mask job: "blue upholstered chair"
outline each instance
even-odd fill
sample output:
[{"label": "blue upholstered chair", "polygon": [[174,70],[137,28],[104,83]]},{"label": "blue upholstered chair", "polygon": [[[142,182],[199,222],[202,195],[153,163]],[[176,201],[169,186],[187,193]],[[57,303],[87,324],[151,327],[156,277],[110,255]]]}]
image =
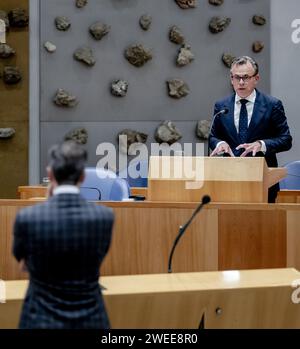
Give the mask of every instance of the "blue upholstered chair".
[{"label": "blue upholstered chair", "polygon": [[124,179],[120,178],[112,171],[100,168],[85,168],[85,179],[80,188],[80,192],[82,196],[88,200],[115,201],[121,201],[128,198],[130,194],[130,190],[127,181]]},{"label": "blue upholstered chair", "polygon": [[287,170],[287,177],[280,181],[280,189],[296,190],[300,190],[300,161],[294,161],[289,163],[284,166]]},{"label": "blue upholstered chair", "polygon": [[119,171],[118,174],[119,177],[126,179],[130,187],[147,187],[148,185],[148,160],[141,160],[137,161],[133,160],[131,162],[130,160],[128,167]]}]

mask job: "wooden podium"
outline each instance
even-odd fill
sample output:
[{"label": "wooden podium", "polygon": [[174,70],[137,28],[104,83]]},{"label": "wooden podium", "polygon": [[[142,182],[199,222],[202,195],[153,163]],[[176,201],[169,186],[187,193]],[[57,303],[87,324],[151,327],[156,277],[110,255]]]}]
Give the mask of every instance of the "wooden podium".
[{"label": "wooden podium", "polygon": [[268,188],[275,184],[286,176],[286,168],[268,168],[264,158],[260,157],[248,157],[242,158],[220,157],[158,156],[150,157],[148,184],[148,200],[152,201],[185,202],[200,202],[203,195],[210,195],[212,202],[235,202],[264,203],[268,201]]}]

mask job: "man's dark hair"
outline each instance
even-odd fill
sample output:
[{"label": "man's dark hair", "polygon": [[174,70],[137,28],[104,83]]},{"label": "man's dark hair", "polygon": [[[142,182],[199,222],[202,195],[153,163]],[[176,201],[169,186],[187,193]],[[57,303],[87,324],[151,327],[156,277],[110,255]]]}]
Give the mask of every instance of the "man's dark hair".
[{"label": "man's dark hair", "polygon": [[248,61],[251,64],[255,71],[254,75],[257,75],[259,71],[259,67],[256,61],[250,57],[248,56],[240,56],[242,57],[238,57],[233,60],[231,65],[231,69],[236,65],[242,65],[247,64]]},{"label": "man's dark hair", "polygon": [[80,177],[83,173],[85,165],[87,158],[87,153],[85,149],[80,145],[73,141],[67,141],[58,145],[54,145],[49,151],[49,166],[52,170],[55,179],[59,185],[64,184],[68,184],[75,185],[79,182]]}]

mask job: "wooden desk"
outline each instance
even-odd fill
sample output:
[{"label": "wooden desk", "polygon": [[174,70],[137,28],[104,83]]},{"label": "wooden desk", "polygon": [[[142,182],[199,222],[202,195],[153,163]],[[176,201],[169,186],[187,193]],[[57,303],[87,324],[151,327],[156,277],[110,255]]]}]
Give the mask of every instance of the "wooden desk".
[{"label": "wooden desk", "polygon": [[[28,199],[36,198],[38,197],[42,197],[46,198],[47,192],[47,187],[39,185],[37,186],[19,186],[18,189],[18,198],[23,200]],[[131,195],[140,195],[145,196],[146,199],[147,197],[147,188],[139,187],[133,187],[131,188],[130,189]]]},{"label": "wooden desk", "polygon": [[300,190],[280,190],[278,193],[278,195],[276,201],[278,203],[300,203]]},{"label": "wooden desk", "polygon": [[[300,328],[300,306],[291,301],[292,292],[296,289],[291,287],[293,281],[300,278],[300,273],[293,269],[272,269],[268,270],[254,270],[227,272],[180,273],[170,274],[101,277],[101,284],[107,288],[103,293],[112,328],[183,328],[198,328],[201,321],[204,328]],[[0,305],[0,329],[7,328],[16,328],[20,314],[21,308],[28,282],[24,281],[8,281],[6,284],[7,302]]]},{"label": "wooden desk", "polygon": [[46,198],[47,192],[47,188],[48,187],[39,185],[40,186],[19,186],[18,189],[18,198],[24,200],[29,199],[37,197],[42,197]]},{"label": "wooden desk", "polygon": [[[173,260],[173,272],[185,272],[210,271],[236,269],[252,269],[294,267],[300,270],[300,236],[299,232],[300,210],[300,204],[209,204],[195,219],[180,241],[175,252]],[[115,202],[106,202],[105,205],[113,208],[115,215],[115,222],[111,248],[102,266],[102,275],[129,275],[167,272],[168,257],[174,240],[177,235],[179,226],[186,222],[198,204],[192,203]],[[28,275],[21,272],[11,252],[12,240],[12,229],[16,214],[19,209],[39,203],[39,200],[0,200],[0,279],[9,280],[25,279]]]}]

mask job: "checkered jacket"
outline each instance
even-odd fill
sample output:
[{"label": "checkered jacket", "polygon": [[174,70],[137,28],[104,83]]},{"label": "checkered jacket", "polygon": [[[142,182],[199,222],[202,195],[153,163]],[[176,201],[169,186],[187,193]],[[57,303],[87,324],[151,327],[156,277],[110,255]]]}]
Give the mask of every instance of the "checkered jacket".
[{"label": "checkered jacket", "polygon": [[109,248],[111,238],[113,222],[113,214],[111,209],[106,207],[89,203],[78,194],[60,194],[50,198],[47,202],[21,210],[17,215],[14,227],[14,236],[13,253],[18,261],[24,259],[30,275],[30,282],[24,302],[20,322],[20,328],[49,328],[53,329],[108,328],[109,324],[98,282],[100,265]]}]

